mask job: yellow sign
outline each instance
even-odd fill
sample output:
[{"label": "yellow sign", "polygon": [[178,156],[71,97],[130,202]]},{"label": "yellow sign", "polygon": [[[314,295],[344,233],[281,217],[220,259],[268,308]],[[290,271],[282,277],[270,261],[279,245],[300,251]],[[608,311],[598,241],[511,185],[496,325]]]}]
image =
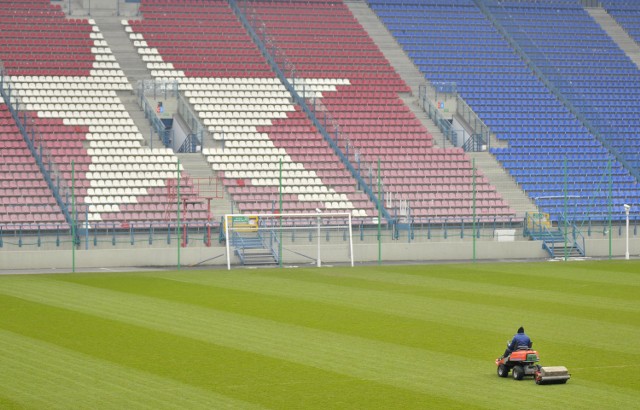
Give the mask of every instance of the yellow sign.
[{"label": "yellow sign", "polygon": [[[256,232],[258,229],[258,223],[259,219],[257,216],[243,215],[235,215],[233,216],[229,216],[225,219],[225,223],[229,223],[232,229],[237,232]],[[226,231],[226,225],[224,228]]]},{"label": "yellow sign", "polygon": [[551,227],[551,223],[549,217],[550,217],[549,213],[531,213],[527,221],[527,225],[528,229],[533,229],[536,225],[540,225],[549,228]]}]

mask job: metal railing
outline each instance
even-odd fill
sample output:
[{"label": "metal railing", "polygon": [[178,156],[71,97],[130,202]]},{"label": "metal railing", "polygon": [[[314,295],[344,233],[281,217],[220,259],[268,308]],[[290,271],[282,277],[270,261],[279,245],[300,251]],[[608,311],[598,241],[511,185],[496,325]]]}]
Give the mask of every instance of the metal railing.
[{"label": "metal railing", "polygon": [[486,151],[488,148],[488,141],[483,134],[472,134],[465,142],[462,147],[465,152],[473,152]]},{"label": "metal railing", "polygon": [[[458,135],[456,131],[454,131],[449,120],[442,115],[440,108],[436,106],[430,96],[431,94],[435,95],[436,93],[435,89],[430,84],[426,83],[419,86],[419,97],[418,101],[420,106],[428,116],[429,118],[433,120],[443,134],[443,138],[449,141],[453,146],[458,146]],[[443,147],[447,144],[443,141]],[[430,90],[434,90],[431,93]]]},{"label": "metal railing", "polygon": [[178,113],[187,124],[192,132],[193,138],[199,141],[200,148],[205,148],[207,141],[211,141],[212,137],[207,127],[204,126],[199,117],[195,112],[189,102],[178,91],[177,95],[178,107]]},{"label": "metal railing", "polygon": [[[461,147],[466,151],[478,151],[485,150],[490,148],[490,136],[491,132],[488,126],[479,117],[457,92],[457,87],[456,83],[450,82],[431,82],[427,81],[419,86],[419,95],[418,102],[430,119],[434,121],[445,137],[452,145]],[[436,103],[442,95],[445,101],[451,99],[455,99],[455,112],[473,131],[471,137],[464,142],[459,141],[460,136],[453,128],[451,123],[442,113],[443,107],[436,106]]]},{"label": "metal railing", "polygon": [[9,110],[15,123],[28,147],[36,163],[64,216],[67,223],[71,224],[72,218],[70,213],[72,200],[71,181],[66,179],[64,173],[59,170],[58,166],[55,162],[52,155],[44,144],[45,139],[40,134],[34,119],[26,112],[19,112],[20,105],[17,99],[13,98],[16,103],[15,108],[12,102],[12,90],[10,82],[5,74],[4,69],[0,69],[0,93],[5,104]]},{"label": "metal railing", "polygon": [[207,128],[203,124],[191,105],[180,92],[180,83],[175,80],[169,80],[147,79],[138,82],[136,89],[140,105],[145,112],[145,116],[150,119],[150,123],[155,132],[160,136],[166,147],[171,141],[171,132],[167,130],[162,122],[157,116],[155,111],[152,113],[153,104],[146,98],[169,100],[175,99],[177,103],[177,112],[184,121],[191,131],[188,135],[186,140],[177,148],[177,152],[193,153],[198,151],[197,147],[204,148],[206,139],[210,139],[211,136]]},{"label": "metal railing", "polygon": [[165,100],[179,97],[179,82],[175,80],[147,79],[138,81],[135,88],[138,96],[144,95],[146,97],[150,97],[155,100],[161,98]]},{"label": "metal railing", "polygon": [[[86,229],[79,221],[76,241],[72,241],[71,228],[68,224],[41,224],[37,226],[29,224],[8,224],[0,225],[0,251],[20,249],[68,249],[74,245],[81,250],[130,247],[163,247],[176,245],[179,240],[181,247],[217,246],[214,241],[224,242],[224,230],[221,231],[219,222],[195,221],[188,220],[181,223],[179,238],[175,221],[153,221],[124,223],[118,222],[92,222],[90,229]],[[378,234],[383,242],[433,242],[469,240],[473,238],[486,241],[493,241],[497,230],[506,229],[516,230],[518,236],[513,240],[526,240],[534,230],[539,233],[545,230],[552,232],[548,227],[527,227],[522,219],[478,218],[474,224],[472,218],[446,217],[433,218],[412,216],[408,222],[401,222],[396,225],[385,225],[379,234],[375,221],[370,218],[353,220],[353,237],[355,242],[370,243],[378,240]],[[604,239],[610,236],[619,239],[625,238],[625,216],[620,216],[611,224],[593,223],[580,229],[574,223],[568,232],[570,244],[574,246],[584,255],[587,239]],[[640,235],[640,214],[636,214],[630,222],[630,237],[637,239]],[[274,258],[278,259],[279,237],[277,230],[273,230],[273,242],[266,241],[265,245],[272,250]],[[296,239],[309,237],[308,233],[297,232]],[[324,239],[328,241],[334,240],[331,230]],[[312,236],[315,231],[314,227],[308,229]],[[335,235],[342,237],[343,233],[336,231]],[[561,239],[556,239],[554,243],[560,243]],[[548,241],[550,248],[553,241]]]},{"label": "metal railing", "polygon": [[69,0],[60,0],[59,5],[64,13],[70,16],[90,16],[93,14],[98,14],[102,15],[109,14],[116,16],[130,17],[139,16],[140,12],[140,0],[87,0],[80,2]]},{"label": "metal railing", "polygon": [[195,153],[200,152],[202,147],[201,138],[197,134],[191,133],[186,136],[186,138],[178,149],[178,152],[183,153]]},{"label": "metal railing", "polygon": [[491,145],[490,142],[491,130],[484,122],[466,102],[463,98],[456,94],[456,113],[470,126],[473,131],[471,138],[472,142],[467,142],[463,145],[464,151],[481,151],[490,149]]},{"label": "metal railing", "polygon": [[[136,88],[136,92],[139,104],[150,124],[152,129],[159,137],[165,147],[171,148],[171,138],[172,140],[171,130],[166,128],[166,126],[158,116],[156,111],[157,105],[152,104],[147,98],[148,95],[152,95],[157,96],[158,88],[158,84],[164,85],[162,89],[165,99],[178,93],[177,86],[166,87],[167,83],[145,80],[140,82]],[[153,138],[151,138],[151,146],[153,149]]]},{"label": "metal railing", "polygon": [[581,231],[576,225],[575,223],[572,223],[572,234],[573,242],[575,246],[582,255],[584,256],[586,255],[585,240],[585,239]]}]

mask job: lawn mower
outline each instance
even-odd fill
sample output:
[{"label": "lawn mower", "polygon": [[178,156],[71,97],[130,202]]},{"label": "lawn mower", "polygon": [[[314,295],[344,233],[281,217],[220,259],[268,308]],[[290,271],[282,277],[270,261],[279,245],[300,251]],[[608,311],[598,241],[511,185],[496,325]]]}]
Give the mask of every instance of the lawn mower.
[{"label": "lawn mower", "polygon": [[544,367],[536,364],[539,360],[538,352],[527,347],[523,347],[513,352],[507,356],[496,359],[497,373],[499,377],[508,377],[511,370],[513,380],[521,380],[526,376],[532,376],[536,383],[540,385],[545,384],[564,384],[569,380],[570,375],[566,367],[562,366],[550,366]]}]

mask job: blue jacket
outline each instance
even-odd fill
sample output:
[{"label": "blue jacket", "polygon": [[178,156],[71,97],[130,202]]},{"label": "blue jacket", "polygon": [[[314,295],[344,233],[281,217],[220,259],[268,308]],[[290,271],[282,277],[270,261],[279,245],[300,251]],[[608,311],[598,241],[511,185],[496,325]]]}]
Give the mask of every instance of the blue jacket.
[{"label": "blue jacket", "polygon": [[518,349],[520,347],[531,347],[532,345],[531,339],[524,333],[517,333],[513,338],[511,342],[508,346],[509,351],[514,351]]}]

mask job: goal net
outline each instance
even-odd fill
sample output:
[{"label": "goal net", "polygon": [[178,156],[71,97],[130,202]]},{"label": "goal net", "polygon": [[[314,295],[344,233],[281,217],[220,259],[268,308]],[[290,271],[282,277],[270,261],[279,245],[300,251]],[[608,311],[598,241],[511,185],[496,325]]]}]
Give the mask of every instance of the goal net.
[{"label": "goal net", "polygon": [[249,214],[226,214],[223,221],[223,229],[226,246],[227,266],[230,270],[232,265],[264,265],[297,266],[311,265],[320,267],[325,263],[354,265],[351,217],[351,213],[318,213]]}]

